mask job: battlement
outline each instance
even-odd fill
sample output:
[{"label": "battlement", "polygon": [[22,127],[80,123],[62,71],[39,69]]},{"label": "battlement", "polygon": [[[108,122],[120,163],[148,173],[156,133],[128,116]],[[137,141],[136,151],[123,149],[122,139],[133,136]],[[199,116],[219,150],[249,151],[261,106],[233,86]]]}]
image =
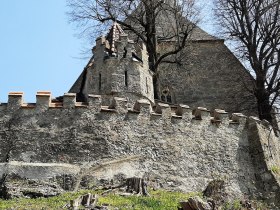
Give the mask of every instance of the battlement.
[{"label": "battlement", "polygon": [[52,109],[80,109],[80,108],[98,113],[115,113],[125,115],[135,114],[148,119],[161,119],[166,121],[175,122],[182,121],[186,122],[197,121],[208,122],[217,125],[245,125],[248,117],[240,113],[234,113],[230,115],[224,110],[216,109],[210,112],[207,108],[200,107],[194,108],[182,104],[169,106],[169,104],[161,103],[160,102],[153,104],[147,99],[140,99],[135,102],[133,108],[128,108],[128,103],[127,99],[118,97],[113,97],[110,102],[110,103],[104,106],[102,103],[102,95],[89,95],[88,103],[76,102],[76,93],[65,93],[60,102],[55,99],[52,99],[51,92],[47,91],[39,91],[36,95],[36,103],[25,103],[23,98],[24,94],[23,92],[9,92],[8,103],[0,103],[0,113],[3,112],[6,114],[12,113],[18,110],[32,109],[41,112],[45,112]]},{"label": "battlement", "polygon": [[[16,142],[16,146],[11,154],[11,161],[27,163],[28,167],[24,165],[18,165],[16,171],[13,166],[12,171],[24,178],[36,177],[42,171],[50,177],[64,174],[59,165],[42,170],[41,166],[29,168],[34,163],[43,163],[44,168],[46,163],[81,165],[83,170],[85,165],[92,164],[96,165],[96,161],[116,160],[134,156],[144,157],[139,163],[143,165],[143,159],[148,168],[143,171],[133,162],[126,162],[121,165],[117,164],[106,169],[99,173],[94,172],[97,177],[101,178],[114,176],[122,172],[129,176],[131,170],[137,175],[150,172],[161,175],[162,178],[171,177],[175,174],[182,180],[186,180],[184,186],[188,186],[187,181],[194,178],[200,177],[199,183],[203,184],[205,179],[212,180],[212,174],[205,175],[205,171],[213,171],[221,177],[228,176],[230,180],[240,182],[239,177],[243,177],[245,183],[255,179],[256,171],[260,171],[259,176],[264,176],[274,177],[270,171],[270,167],[278,163],[271,157],[261,169],[255,170],[252,161],[252,157],[258,161],[270,156],[273,150],[274,157],[278,157],[279,151],[276,146],[272,146],[275,150],[267,149],[271,141],[265,138],[272,133],[266,122],[253,117],[248,117],[240,113],[230,114],[222,109],[209,110],[203,107],[192,108],[185,104],[172,105],[160,102],[153,103],[149,100],[144,98],[135,100],[133,106],[129,106],[129,99],[121,97],[113,97],[108,101],[108,95],[88,95],[88,103],[76,102],[76,93],[67,93],[62,97],[53,100],[50,91],[39,91],[36,95],[36,103],[24,103],[23,92],[13,92],[9,93],[8,103],[0,104],[0,159],[5,160],[6,151],[10,150],[10,145]],[[266,184],[270,182],[265,179],[259,179]],[[178,176],[178,168],[182,172]],[[249,151],[254,151],[253,157]]]},{"label": "battlement", "polygon": [[[148,58],[148,54],[144,43],[136,44],[128,38],[128,35],[121,31],[120,26],[114,25],[110,35],[106,37],[99,37],[96,41],[96,45],[93,50],[94,58],[94,64],[88,69],[92,82],[91,90],[88,92],[100,95],[114,95],[118,97],[123,97],[128,94],[133,94],[136,96],[140,96],[136,99],[146,98],[154,102],[153,72],[149,70]],[[120,31],[117,33],[114,31],[116,30]]]},{"label": "battlement", "polygon": [[109,41],[103,36],[100,37],[96,39],[96,46],[93,48],[94,60],[96,63],[105,62],[109,60],[111,60],[111,62],[120,62],[124,59],[128,60],[135,64],[140,66],[145,67],[146,70],[148,70],[148,55],[146,47],[144,43],[142,41],[140,44],[136,44],[134,41],[129,39],[127,34],[123,34],[119,35],[118,39],[114,38],[111,39],[115,39],[109,43]]}]

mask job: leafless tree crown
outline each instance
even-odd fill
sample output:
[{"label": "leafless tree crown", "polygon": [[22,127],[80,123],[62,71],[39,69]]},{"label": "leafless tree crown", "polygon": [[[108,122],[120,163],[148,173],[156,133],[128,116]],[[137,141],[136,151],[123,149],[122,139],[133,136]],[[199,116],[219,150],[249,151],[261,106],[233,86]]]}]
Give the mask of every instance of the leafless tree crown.
[{"label": "leafless tree crown", "polygon": [[238,42],[236,46],[242,58],[249,62],[250,66],[248,71],[251,75],[253,83],[252,87],[250,90],[255,96],[257,100],[260,119],[266,119],[271,121],[271,115],[270,115],[272,107],[279,98],[280,80],[279,68],[280,66],[280,0],[216,0],[216,13],[225,33]]},{"label": "leafless tree crown", "polygon": [[[104,32],[105,29],[114,22],[116,22],[122,26],[128,33],[133,34],[135,39],[143,42],[146,44],[149,57],[150,66],[151,70],[156,71],[160,63],[166,60],[170,61],[167,57],[171,57],[181,51],[186,45],[188,39],[198,20],[198,11],[195,6],[195,0],[68,0],[70,22],[75,22],[79,28],[82,28],[81,34],[86,35],[92,39]],[[170,40],[174,43],[165,53],[158,53],[158,44],[164,42],[169,42]]]}]

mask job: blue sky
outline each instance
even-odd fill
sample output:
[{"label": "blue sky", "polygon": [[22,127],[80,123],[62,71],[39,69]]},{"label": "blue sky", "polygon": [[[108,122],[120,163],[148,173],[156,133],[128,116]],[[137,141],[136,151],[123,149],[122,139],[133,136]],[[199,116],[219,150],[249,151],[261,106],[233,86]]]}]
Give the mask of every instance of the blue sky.
[{"label": "blue sky", "polygon": [[[35,102],[35,96],[37,91],[46,90],[51,91],[54,96],[59,96],[68,91],[79,75],[87,62],[81,54],[82,50],[90,47],[89,43],[79,39],[74,36],[76,32],[74,26],[68,24],[68,19],[66,13],[67,9],[65,0],[1,0],[0,5],[0,102],[7,102],[8,93],[12,91],[23,91],[25,94],[24,98],[26,102]],[[203,22],[204,29],[211,31],[211,27],[206,17]],[[204,12],[202,16],[206,16],[208,12]]]},{"label": "blue sky", "polygon": [[0,4],[0,86],[0,102],[7,102],[7,96],[9,91],[24,91],[26,101],[34,103],[36,92],[42,90],[48,90],[52,92],[54,96],[59,96],[67,92],[78,76],[86,63],[86,60],[77,59],[81,57],[82,41],[75,37],[74,27],[68,24],[66,13],[67,8],[65,0],[2,0]]}]

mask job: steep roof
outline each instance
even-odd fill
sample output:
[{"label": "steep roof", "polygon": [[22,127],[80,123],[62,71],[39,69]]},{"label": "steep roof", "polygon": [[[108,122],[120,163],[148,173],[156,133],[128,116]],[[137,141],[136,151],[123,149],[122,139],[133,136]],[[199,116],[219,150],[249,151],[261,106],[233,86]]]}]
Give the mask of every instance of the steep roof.
[{"label": "steep roof", "polygon": [[[157,14],[156,23],[157,30],[157,34],[158,38],[163,37],[170,37],[174,35],[174,30],[177,31],[175,23],[179,20],[181,26],[185,25],[187,27],[192,26],[190,27],[195,26],[192,30],[190,35],[189,40],[194,41],[203,41],[220,40],[220,39],[216,37],[211,35],[199,27],[191,20],[184,16],[176,14],[176,20],[174,15],[171,11],[170,13],[170,8],[165,9],[167,10],[164,9]],[[139,25],[138,21],[134,21],[133,19],[128,18],[124,21],[132,25],[139,33],[143,33],[143,28]],[[134,17],[138,18],[137,12],[138,14],[142,9],[141,5],[140,4],[132,13],[132,17]],[[173,0],[165,0],[165,5],[168,7],[172,7],[177,3]],[[124,26],[124,29],[130,36],[133,40],[137,39],[135,34],[129,30],[127,30]],[[171,36],[168,35],[169,32],[172,32]],[[171,41],[173,40],[168,40]]]},{"label": "steep roof", "polygon": [[[121,34],[122,35],[123,35],[127,33],[129,34],[130,38],[134,39],[136,37],[133,35],[128,31],[125,32],[122,28],[118,23],[114,22],[108,33],[105,38],[105,44],[107,51],[111,54],[116,52],[116,43],[119,39]],[[87,81],[87,71],[88,67],[92,67],[94,62],[94,54],[90,59],[84,70],[80,76],[71,88],[69,92],[74,92],[81,93],[84,91],[86,91],[84,86],[85,86],[83,81]],[[212,41],[219,40],[219,39],[209,34],[200,28],[200,27],[196,26],[193,30],[191,35],[190,38],[191,41],[209,41],[214,40]],[[160,29],[163,30],[166,28],[170,27],[170,24],[172,24],[172,20],[168,19],[168,17],[163,17],[164,16],[160,17],[163,19],[161,21],[163,24],[165,26]],[[133,57],[140,61],[141,61],[141,59],[137,57],[136,53],[133,53]],[[159,36],[161,32],[159,29]],[[166,22],[163,20],[166,18]],[[187,18],[186,21],[188,21]]]},{"label": "steep roof", "polygon": [[106,37],[106,41],[108,41],[107,46],[106,46],[108,50],[112,51],[110,52],[115,52],[116,48],[116,47],[115,43],[118,39],[119,41],[120,35],[126,34],[125,33],[121,27],[118,23],[114,22]]},{"label": "steep roof", "polygon": [[209,40],[220,40],[220,39],[216,37],[211,35],[199,27],[197,25],[192,32],[191,37],[190,35],[190,40],[196,41]]},{"label": "steep roof", "polygon": [[185,17],[181,16],[177,17],[179,19],[175,19],[174,15],[172,15],[167,11],[164,11],[160,12],[157,18],[157,28],[158,32],[157,32],[159,37],[162,36],[164,37],[167,32],[170,31],[174,34],[175,33],[171,31],[177,30],[176,28],[176,24],[174,24],[178,21],[182,23],[178,23],[183,27],[190,28],[192,28],[191,33],[189,37],[189,40],[195,41],[206,40],[218,40],[220,39],[216,37],[211,35],[205,31],[203,30],[193,22]]}]

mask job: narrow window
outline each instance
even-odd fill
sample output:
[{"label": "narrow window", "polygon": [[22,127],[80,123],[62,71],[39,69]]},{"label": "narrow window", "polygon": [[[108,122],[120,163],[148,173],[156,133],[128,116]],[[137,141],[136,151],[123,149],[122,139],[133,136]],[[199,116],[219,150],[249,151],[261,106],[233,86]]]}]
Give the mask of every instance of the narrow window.
[{"label": "narrow window", "polygon": [[101,89],[101,81],[102,77],[101,79],[101,74],[99,74],[99,92]]},{"label": "narrow window", "polygon": [[147,95],[149,92],[148,79],[146,76],[146,91]]},{"label": "narrow window", "polygon": [[161,100],[165,102],[172,103],[172,98],[171,93],[168,87],[165,87],[162,92],[161,96]]},{"label": "narrow window", "polygon": [[128,75],[126,70],[125,72],[125,85],[127,88],[128,84]]},{"label": "narrow window", "polygon": [[171,95],[169,95],[166,97],[166,101],[169,103],[172,103],[172,99]]}]

